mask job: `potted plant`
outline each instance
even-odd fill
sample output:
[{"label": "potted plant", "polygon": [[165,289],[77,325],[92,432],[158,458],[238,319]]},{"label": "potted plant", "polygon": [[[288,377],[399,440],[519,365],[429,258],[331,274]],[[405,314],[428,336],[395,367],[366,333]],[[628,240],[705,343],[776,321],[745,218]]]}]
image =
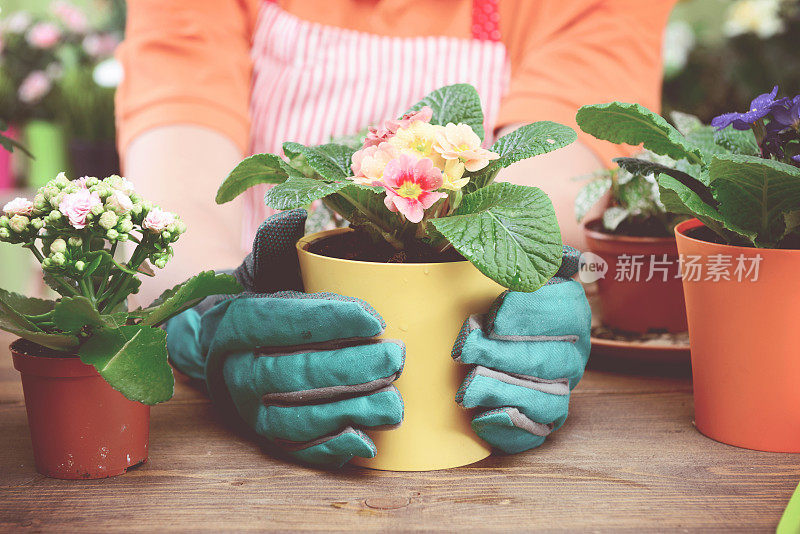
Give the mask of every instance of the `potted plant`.
[{"label": "potted plant", "polygon": [[302,278],[307,292],[330,291],[364,299],[376,308],[389,325],[385,335],[403,339],[408,349],[403,374],[397,383],[404,399],[405,413],[402,427],[390,432],[370,432],[382,454],[358,463],[380,469],[403,470],[435,469],[470,463],[489,455],[489,448],[471,431],[469,414],[452,401],[465,372],[447,356],[466,316],[485,311],[505,288],[534,292],[554,275],[561,264],[562,242],[554,210],[549,198],[538,188],[492,182],[499,171],[514,162],[566,146],[577,138],[571,128],[550,122],[531,123],[499,139],[489,149],[483,148],[483,115],[478,94],[472,86],[461,84],[435,90],[400,118],[370,129],[358,147],[332,143],[316,147],[287,142],[283,146],[288,162],[274,154],[259,154],[244,160],[231,172],[217,194],[218,203],[227,202],[258,182],[276,184],[265,196],[266,203],[277,210],[304,207],[318,200],[350,223],[350,227],[310,235],[298,242]]},{"label": "potted plant", "polygon": [[800,375],[794,320],[800,312],[797,273],[800,263],[800,97],[777,98],[777,87],[770,93],[757,96],[746,113],[727,113],[712,120],[713,129],[693,138],[683,135],[659,116],[635,104],[610,103],[594,107],[595,111],[584,119],[583,128],[614,143],[643,144],[648,150],[685,162],[684,168],[646,163],[657,176],[662,201],[668,210],[696,217],[675,227],[687,308],[693,367],[696,427],[716,440],[743,447],[767,451],[800,452],[800,397],[795,383]]},{"label": "potted plant", "polygon": [[[17,198],[5,204],[0,219],[0,242],[11,243],[29,249],[41,265],[45,280],[61,297],[55,301],[30,298],[0,289],[0,328],[21,337],[10,346],[15,366],[21,373],[37,471],[55,478],[100,478],[119,474],[147,459],[149,406],[170,399],[173,391],[173,376],[167,360],[165,332],[158,328],[165,320],[212,294],[237,292],[241,289],[231,276],[204,272],[166,292],[148,308],[128,311],[127,296],[138,291],[140,274],[152,276],[151,264],[162,269],[172,255],[172,245],[187,228],[177,216],[158,208],[136,194],[131,183],[122,177],[67,179],[63,173],[43,186],[32,200]],[[121,243],[135,243],[130,256],[124,260]]]},{"label": "potted plant", "polygon": [[29,161],[28,178],[30,187],[38,187],[66,166],[66,144],[63,130],[56,120],[57,89],[54,84],[64,69],[58,52],[65,34],[62,24],[39,17],[35,18],[25,11],[18,11],[3,19],[0,32],[3,43],[0,55],[3,73],[13,90],[8,101],[4,101],[3,119],[20,129],[28,147],[38,157]]},{"label": "potted plant", "polygon": [[[606,270],[596,279],[602,312],[603,326],[627,334],[657,332],[679,333],[687,330],[684,299],[677,267],[678,252],[673,234],[675,225],[685,217],[667,211],[659,199],[658,188],[654,175],[636,168],[629,170],[624,167],[628,160],[620,157],[618,168],[596,173],[578,194],[575,205],[576,218],[580,223],[594,205],[606,197],[610,201],[601,217],[585,222],[584,229],[589,251],[603,260]],[[638,159],[655,162],[664,158],[645,150]]]}]

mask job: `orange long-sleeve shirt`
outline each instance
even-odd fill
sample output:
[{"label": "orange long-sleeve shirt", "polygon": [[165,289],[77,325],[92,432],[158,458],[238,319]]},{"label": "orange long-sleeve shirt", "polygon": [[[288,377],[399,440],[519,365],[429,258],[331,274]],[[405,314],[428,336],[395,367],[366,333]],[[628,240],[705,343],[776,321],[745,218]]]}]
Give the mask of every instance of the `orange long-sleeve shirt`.
[{"label": "orange long-sleeve shirt", "polygon": [[[662,33],[674,0],[499,0],[501,33],[511,64],[511,87],[502,102],[497,127],[520,122],[551,120],[575,127],[574,115],[580,105],[617,100],[636,102],[655,110],[660,107]],[[247,150],[249,130],[248,107],[251,75],[250,44],[261,0],[128,0],[128,34],[118,53],[126,75],[117,93],[118,142],[122,152],[134,137],[155,126],[189,122],[214,129],[230,137],[243,151]],[[375,34],[402,37],[435,35],[471,38],[472,0],[280,0],[280,7],[304,20]],[[627,153],[624,149],[583,135],[581,139],[605,160]]]}]

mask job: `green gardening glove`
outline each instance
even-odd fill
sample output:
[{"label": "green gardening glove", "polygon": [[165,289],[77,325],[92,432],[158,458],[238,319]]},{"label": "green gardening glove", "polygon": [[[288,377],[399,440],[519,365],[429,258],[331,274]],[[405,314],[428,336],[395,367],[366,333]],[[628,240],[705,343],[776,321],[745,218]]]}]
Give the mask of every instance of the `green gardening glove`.
[{"label": "green gardening glove", "polygon": [[501,295],[487,315],[470,317],[464,324],[454,347],[453,359],[473,366],[456,395],[456,402],[466,408],[488,408],[473,419],[472,427],[481,438],[500,450],[509,453],[521,452],[541,445],[549,434],[563,424],[567,416],[570,393],[582,376],[589,356],[591,313],[582,286],[571,278],[577,273],[579,253],[570,247],[565,247],[562,265],[555,277],[534,293],[508,291]]},{"label": "green gardening glove", "polygon": [[169,321],[166,326],[170,358],[177,368],[189,375],[206,381],[211,398],[224,412],[244,423],[259,436],[300,460],[312,464],[341,466],[355,456],[371,458],[377,453],[374,443],[360,428],[389,428],[400,424],[403,417],[402,398],[392,383],[400,376],[406,351],[401,341],[375,339],[385,330],[385,322],[370,305],[361,300],[327,293],[306,294],[302,292],[295,243],[303,234],[306,216],[304,209],[274,215],[262,225],[255,239],[253,252],[234,273],[247,292],[237,296],[207,301]]}]

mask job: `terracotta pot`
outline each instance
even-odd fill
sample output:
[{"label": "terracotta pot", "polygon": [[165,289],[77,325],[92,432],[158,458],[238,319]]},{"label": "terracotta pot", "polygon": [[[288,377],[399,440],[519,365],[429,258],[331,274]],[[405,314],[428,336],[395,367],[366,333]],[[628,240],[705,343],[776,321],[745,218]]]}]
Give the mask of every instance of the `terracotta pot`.
[{"label": "terracotta pot", "polygon": [[628,332],[645,333],[651,331],[686,332],[687,324],[683,292],[679,275],[679,258],[675,239],[671,237],[633,237],[609,234],[600,230],[602,226],[600,219],[587,222],[584,229],[589,251],[603,259],[608,267],[605,275],[597,280],[603,324],[608,327]]},{"label": "terracotta pot", "polygon": [[486,277],[467,261],[444,263],[377,263],[336,259],[309,252],[306,248],[314,241],[351,230],[339,229],[305,236],[297,244],[304,287],[307,292],[332,292],[365,300],[381,314],[388,325],[383,337],[403,340],[406,345],[406,359],[402,374],[396,383],[404,402],[404,420],[398,429],[367,431],[379,450],[374,459],[354,458],[353,463],[376,469],[399,471],[425,471],[466,465],[488,457],[491,448],[475,434],[471,427],[473,411],[460,408],[454,399],[469,367],[452,361],[452,348],[464,320],[473,313],[485,313],[504,288]]},{"label": "terracotta pot", "polygon": [[23,388],[37,471],[49,477],[65,479],[96,479],[122,474],[130,468],[147,460],[150,410],[148,406],[129,400],[106,383],[93,367],[82,363],[77,356],[53,357],[54,353],[27,341],[17,340],[11,346],[14,366],[21,374]]},{"label": "terracotta pot", "polygon": [[[779,452],[800,452],[800,337],[796,323],[800,313],[800,250],[760,249],[717,244],[694,237],[691,231],[704,226],[694,218],[676,226],[677,246],[685,261],[700,264],[701,270],[691,273],[685,263],[683,281],[688,314],[693,376],[696,426],[700,432],[718,441],[751,449]],[[730,257],[729,280],[710,275],[725,259]],[[756,271],[744,272],[754,264],[759,265]],[[741,264],[744,268],[738,274],[736,269]]]}]

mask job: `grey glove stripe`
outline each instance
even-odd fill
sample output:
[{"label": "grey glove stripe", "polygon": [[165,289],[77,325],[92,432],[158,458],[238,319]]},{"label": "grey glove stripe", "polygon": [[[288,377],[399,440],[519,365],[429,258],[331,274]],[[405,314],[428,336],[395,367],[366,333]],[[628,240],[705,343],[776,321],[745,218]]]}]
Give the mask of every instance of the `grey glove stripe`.
[{"label": "grey glove stripe", "polygon": [[503,412],[507,414],[511,420],[512,424],[516,427],[526,431],[534,435],[545,437],[551,433],[553,428],[553,424],[544,424],[533,421],[523,414],[516,407],[504,407],[495,411],[499,412]]},{"label": "grey glove stripe", "polygon": [[353,385],[339,385],[299,391],[269,393],[262,396],[263,404],[267,406],[295,406],[319,404],[338,401],[374,393],[391,385],[398,378],[400,371],[387,377],[381,378],[365,383]]},{"label": "grey glove stripe", "polygon": [[258,347],[254,354],[258,357],[275,357],[288,356],[318,352],[333,351],[350,347],[375,345],[383,343],[394,343],[404,347],[402,340],[390,339],[360,338],[347,338],[345,339],[339,339],[323,342],[298,345],[284,346]]},{"label": "grey glove stripe", "polygon": [[364,433],[350,426],[348,426],[338,432],[317,438],[317,439],[306,442],[296,442],[275,437],[274,442],[281,447],[290,452],[294,452],[306,449],[326,442],[348,433],[362,435]]},{"label": "grey glove stripe", "polygon": [[484,317],[480,315],[471,315],[469,319],[469,325],[470,331],[480,329],[488,339],[503,341],[530,342],[559,341],[574,343],[578,342],[579,336],[575,335],[550,336],[542,335],[527,336],[523,335],[498,335],[493,330],[484,328]]},{"label": "grey glove stripe", "polygon": [[568,395],[570,391],[568,379],[546,380],[531,376],[519,375],[497,371],[483,366],[476,366],[472,373],[476,376],[482,376],[500,381],[509,384],[539,391],[549,394],[558,395]]}]

